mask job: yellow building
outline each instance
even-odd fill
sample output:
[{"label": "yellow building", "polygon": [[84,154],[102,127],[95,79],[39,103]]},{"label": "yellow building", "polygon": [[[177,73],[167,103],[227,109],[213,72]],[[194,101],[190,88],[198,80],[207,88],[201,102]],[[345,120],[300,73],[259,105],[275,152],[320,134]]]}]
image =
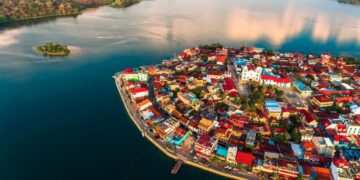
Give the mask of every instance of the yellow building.
[{"label": "yellow building", "polygon": [[199,123],[198,127],[200,135],[201,134],[205,134],[207,133],[214,127],[215,123],[214,121],[209,120],[205,118],[202,118]]}]

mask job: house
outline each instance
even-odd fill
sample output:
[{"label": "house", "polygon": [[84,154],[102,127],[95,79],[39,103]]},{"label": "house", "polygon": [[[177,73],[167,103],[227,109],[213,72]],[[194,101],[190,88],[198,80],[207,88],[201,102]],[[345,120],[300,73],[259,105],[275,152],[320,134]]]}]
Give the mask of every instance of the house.
[{"label": "house", "polygon": [[165,140],[166,140],[167,136],[172,132],[178,127],[180,126],[180,122],[175,119],[171,118],[168,119],[156,125],[155,130],[157,134]]},{"label": "house", "polygon": [[354,121],[346,123],[346,134],[347,136],[354,135],[360,135],[360,126],[359,122]]},{"label": "house", "polygon": [[322,137],[313,137],[312,141],[318,153],[319,154],[328,157],[333,157],[333,156],[335,152],[335,147],[333,143],[330,138]]},{"label": "house", "polygon": [[294,81],[293,84],[296,89],[300,94],[300,96],[304,97],[308,97],[313,93],[312,89],[308,87],[303,83],[299,81]]},{"label": "house", "polygon": [[333,159],[333,160],[330,167],[331,176],[333,180],[353,180],[353,178],[351,174],[350,173],[349,168],[349,164],[346,160],[342,159]]},{"label": "house", "polygon": [[225,65],[227,60],[227,59],[226,55],[221,55],[217,56],[217,57],[216,61],[218,65]]},{"label": "house", "polygon": [[270,152],[266,151],[264,154],[264,158],[262,168],[263,171],[269,173],[277,173],[278,167],[278,161],[280,157],[278,153]]},{"label": "house", "polygon": [[133,69],[129,68],[125,70],[124,70],[121,75],[126,81],[136,81],[136,82],[138,81],[147,82],[149,77],[148,78],[148,73],[139,72],[135,72]]},{"label": "house", "polygon": [[331,173],[329,168],[322,167],[318,167],[314,166],[312,168],[313,175],[312,176],[317,179],[322,180],[331,180]]},{"label": "house", "polygon": [[252,64],[251,63],[247,63],[246,66],[244,66],[242,70],[241,81],[244,82],[251,80],[252,81],[258,81],[256,82],[260,81],[260,76],[262,72],[262,68],[260,67],[256,67]]},{"label": "house", "polygon": [[314,129],[308,126],[301,126],[299,129],[299,130],[301,134],[301,139],[302,143],[304,141],[311,141],[312,137],[313,138],[315,131],[314,133]]},{"label": "house", "polygon": [[332,106],[334,101],[326,96],[324,95],[318,95],[316,96],[315,96],[311,98],[311,102],[315,105],[316,105],[321,108],[325,107],[329,107]]},{"label": "house", "polygon": [[262,75],[260,79],[260,84],[271,85],[279,87],[281,87],[287,88],[291,87],[291,80],[288,78],[282,78],[277,76],[269,75]]},{"label": "house", "polygon": [[257,133],[253,131],[250,130],[247,134],[246,139],[246,146],[254,147],[255,145],[256,137]]},{"label": "house", "polygon": [[209,120],[205,118],[203,118],[199,121],[198,128],[200,134],[204,134],[205,132],[205,134],[209,133],[209,131],[213,128],[216,123],[215,121]]},{"label": "house", "polygon": [[318,126],[318,123],[314,116],[308,111],[304,109],[298,109],[298,112],[302,114],[303,116],[303,123],[307,125],[307,126],[316,127]]},{"label": "house", "polygon": [[360,115],[360,108],[357,104],[353,103],[351,103],[349,107],[350,107],[351,113],[354,115]]},{"label": "house", "polygon": [[232,79],[230,78],[224,78],[224,84],[222,86],[223,91],[228,92],[234,91],[237,92],[237,89]]},{"label": "house", "polygon": [[206,74],[206,78],[207,77],[211,79],[218,79],[216,80],[227,78],[231,78],[232,76],[230,71],[219,72],[217,71],[210,71]]},{"label": "house", "polygon": [[230,147],[228,148],[227,157],[226,161],[230,163],[235,163],[233,164],[237,163],[236,161],[237,152],[237,148],[235,145],[234,147]]},{"label": "house", "polygon": [[351,160],[350,162],[349,160],[349,170],[350,172],[353,176],[355,180],[359,180],[360,178],[360,162],[355,160]]},{"label": "house", "polygon": [[299,172],[297,159],[293,158],[282,157],[278,159],[278,171],[280,178],[289,179],[296,179],[298,176]]},{"label": "house", "polygon": [[217,138],[213,137],[211,137],[207,134],[201,134],[199,138],[195,143],[195,154],[199,157],[206,158],[204,159],[209,159],[211,154],[212,154],[216,147],[218,142]]},{"label": "house", "polygon": [[280,119],[281,117],[282,110],[279,103],[273,100],[266,100],[265,103],[265,107],[268,113],[268,116],[271,117],[275,118],[276,119]]},{"label": "house", "polygon": [[176,145],[174,146],[178,146],[182,144],[190,135],[190,133],[180,127],[176,127],[174,131],[173,131],[167,135],[166,140],[167,142]]},{"label": "house", "polygon": [[140,87],[139,88],[135,88],[130,90],[130,96],[133,101],[135,101],[135,100],[140,98],[147,97],[149,95],[149,91],[148,88]]},{"label": "house", "polygon": [[196,110],[199,110],[202,105],[202,101],[199,100],[194,93],[190,91],[185,91],[187,92],[182,93],[184,92],[179,92],[177,93],[177,97],[184,103],[191,106],[192,107]]},{"label": "house", "polygon": [[249,168],[251,168],[253,164],[253,154],[251,153],[241,151],[237,151],[236,156],[236,163],[239,164],[246,166]]},{"label": "house", "polygon": [[148,98],[136,104],[137,108],[141,111],[146,109],[150,107],[152,104],[151,102]]},{"label": "house", "polygon": [[153,117],[154,117],[154,113],[149,109],[143,109],[145,110],[141,110],[140,113],[140,114],[144,120],[147,120]]},{"label": "house", "polygon": [[217,145],[215,149],[215,152],[216,154],[219,158],[224,160],[227,159],[228,148],[220,145]]}]

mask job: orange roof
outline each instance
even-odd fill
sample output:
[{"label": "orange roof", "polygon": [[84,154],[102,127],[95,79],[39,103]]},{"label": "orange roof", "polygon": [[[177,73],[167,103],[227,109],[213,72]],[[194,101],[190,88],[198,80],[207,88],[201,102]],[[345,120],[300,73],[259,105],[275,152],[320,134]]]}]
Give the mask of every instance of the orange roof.
[{"label": "orange roof", "polygon": [[313,167],[314,172],[317,174],[317,178],[320,179],[328,180],[332,179],[330,177],[330,169],[321,167]]},{"label": "orange roof", "polygon": [[149,103],[150,103],[152,102],[148,99],[146,99],[142,101],[138,103],[137,102],[137,107],[141,107]]},{"label": "orange roof", "polygon": [[315,148],[314,144],[310,141],[305,141],[305,143],[304,141],[302,145],[304,149],[314,149]]}]

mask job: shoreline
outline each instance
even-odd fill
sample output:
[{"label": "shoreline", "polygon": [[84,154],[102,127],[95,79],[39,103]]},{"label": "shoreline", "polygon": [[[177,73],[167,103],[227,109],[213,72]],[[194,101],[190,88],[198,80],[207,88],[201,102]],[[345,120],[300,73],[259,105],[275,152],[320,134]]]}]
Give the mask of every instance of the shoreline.
[{"label": "shoreline", "polygon": [[[136,126],[140,132],[144,134],[144,137],[148,140],[154,145],[167,156],[175,160],[179,160],[180,158],[172,154],[162,147],[155,141],[146,133],[143,133],[143,131],[139,124],[137,123],[135,119],[130,112],[126,103],[123,96],[122,91],[120,88],[116,78],[118,77],[115,77],[114,79],[116,86],[116,87],[127,112],[130,118]],[[245,178],[241,178],[241,177],[230,174],[225,173],[208,167],[201,165],[197,163],[191,162],[193,161],[184,160],[184,163],[191,166],[207,171],[211,173],[217,174],[217,175],[232,179],[243,180],[245,180]]]}]

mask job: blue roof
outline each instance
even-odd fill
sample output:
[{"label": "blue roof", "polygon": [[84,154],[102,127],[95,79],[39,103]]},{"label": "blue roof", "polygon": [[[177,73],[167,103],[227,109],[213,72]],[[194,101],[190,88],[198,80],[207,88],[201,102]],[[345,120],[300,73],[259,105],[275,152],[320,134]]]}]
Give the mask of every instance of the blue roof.
[{"label": "blue roof", "polygon": [[281,107],[280,107],[279,103],[273,100],[267,100],[266,102],[265,100],[265,105],[267,110],[270,112],[272,112],[277,111],[275,112],[281,111]]},{"label": "blue roof", "polygon": [[303,91],[304,90],[313,91],[303,83],[299,81],[294,81],[293,83],[298,89]]},{"label": "blue roof", "polygon": [[216,154],[221,155],[219,156],[227,157],[228,148],[226,148],[222,146],[218,145],[216,149]]}]

